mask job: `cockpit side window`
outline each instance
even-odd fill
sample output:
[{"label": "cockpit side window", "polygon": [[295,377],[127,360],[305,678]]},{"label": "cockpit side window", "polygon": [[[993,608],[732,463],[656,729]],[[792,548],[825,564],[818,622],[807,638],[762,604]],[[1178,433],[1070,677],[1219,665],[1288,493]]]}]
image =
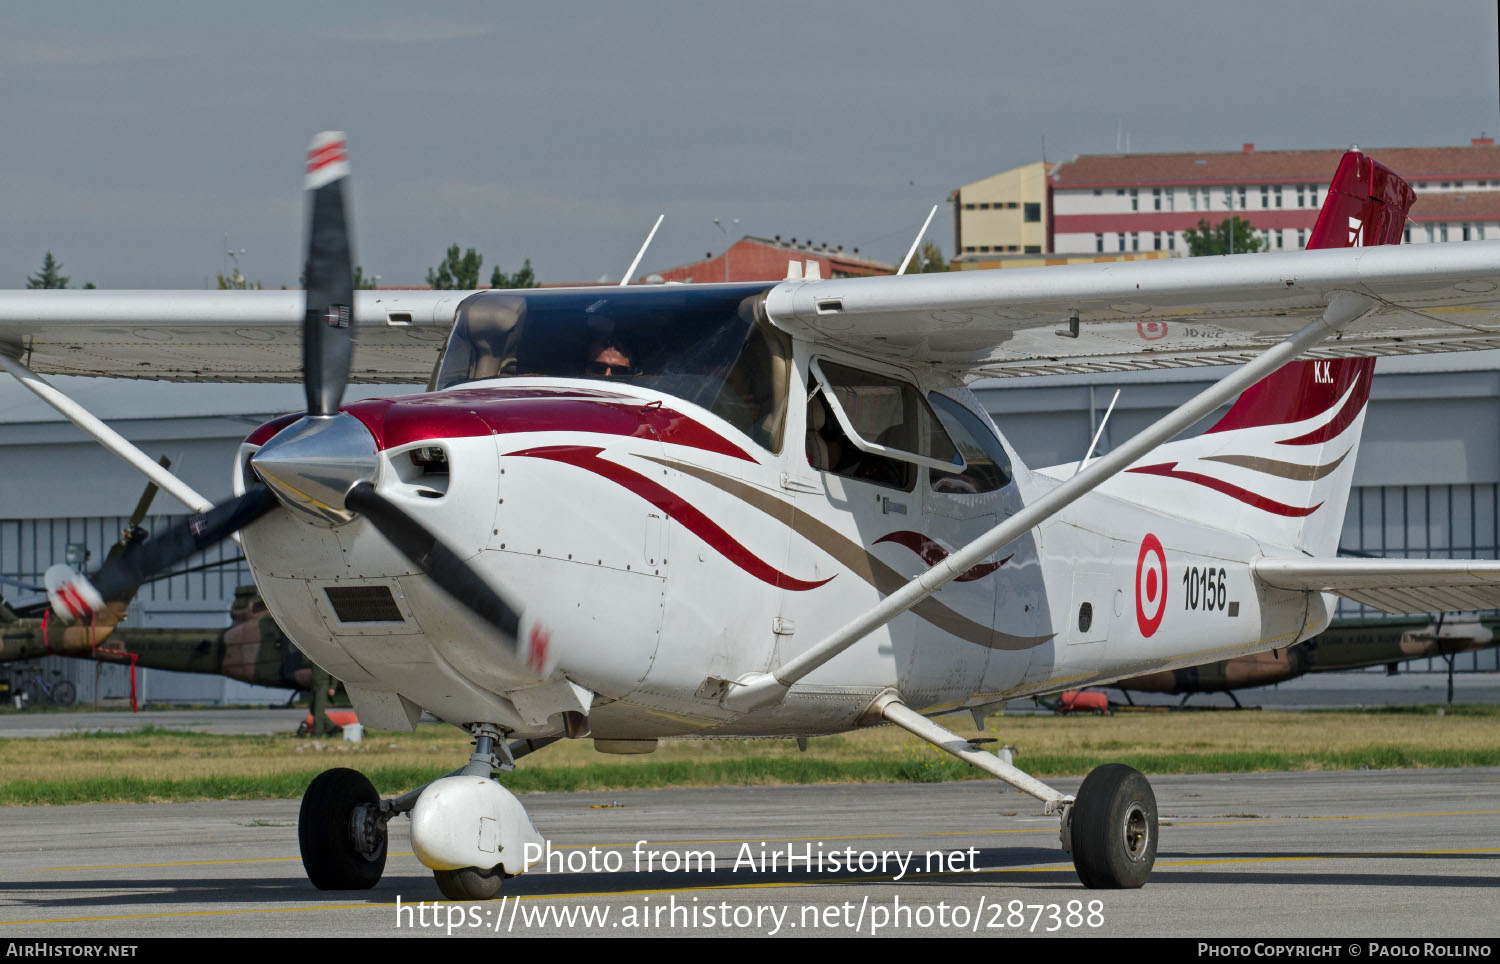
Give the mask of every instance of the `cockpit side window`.
[{"label": "cockpit side window", "polygon": [[824,392],[818,390],[818,383],[814,377],[810,380],[807,416],[806,454],[809,466],[815,469],[909,492],[915,489],[916,466],[907,461],[861,450],[849,438],[840,425]]},{"label": "cockpit side window", "polygon": [[994,491],[1004,487],[1011,481],[1011,466],[1005,449],[988,425],[974,413],[958,401],[933,391],[928,396],[933,410],[966,462],[965,470],[957,474],[929,470],[929,484],[934,492],[962,494],[973,494]]},{"label": "cockpit side window", "polygon": [[776,453],[781,452],[787,409],[787,398],[792,362],[791,338],[762,319],[756,320],[739,356],[729,370],[711,410],[743,432],[758,444]]}]

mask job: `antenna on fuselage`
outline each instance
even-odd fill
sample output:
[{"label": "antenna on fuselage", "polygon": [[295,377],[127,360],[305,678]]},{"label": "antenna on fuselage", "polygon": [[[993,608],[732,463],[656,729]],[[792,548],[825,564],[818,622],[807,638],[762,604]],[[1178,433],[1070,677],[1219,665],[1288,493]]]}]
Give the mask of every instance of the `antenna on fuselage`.
[{"label": "antenna on fuselage", "polygon": [[1085,455],[1073,473],[1075,476],[1085,467],[1092,456],[1106,424],[1120,395],[1121,389],[1117,388],[1104,416],[1101,420]]},{"label": "antenna on fuselage", "polygon": [[652,241],[656,232],[664,218],[664,212],[658,216],[654,225],[621,280],[618,286],[627,286],[635,271]]},{"label": "antenna on fuselage", "polygon": [[939,208],[935,203],[932,208],[912,244],[896,274],[902,276],[916,252],[919,245],[930,223]]}]

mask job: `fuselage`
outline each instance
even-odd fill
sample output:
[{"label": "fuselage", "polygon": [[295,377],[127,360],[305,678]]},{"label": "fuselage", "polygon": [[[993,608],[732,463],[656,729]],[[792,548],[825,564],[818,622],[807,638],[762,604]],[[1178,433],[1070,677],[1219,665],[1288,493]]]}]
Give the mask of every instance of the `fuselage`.
[{"label": "fuselage", "polygon": [[[988,703],[1285,646],[1318,631],[1328,619],[1322,597],[1260,588],[1248,563],[1269,550],[1251,538],[1096,491],[811,673],[776,706],[741,715],[721,705],[722,681],[775,669],[1053,486],[1058,475],[1027,470],[969,391],[943,372],[862,358],[766,332],[763,320],[746,326],[749,346],[654,379],[563,377],[469,359],[468,377],[426,394],[345,405],[370,432],[379,452],[377,487],[520,603],[545,635],[546,667],[506,660],[487,628],[425,577],[360,517],[333,527],[292,512],[271,513],[242,533],[246,554],[268,606],[299,648],[360,695],[427,710],[453,723],[491,722],[524,736],[559,732],[563,711],[584,711],[595,737],[625,740],[685,734],[762,735],[837,732],[860,724],[873,699],[890,690],[920,709]],[[246,440],[240,465],[281,426],[272,422]]]}]

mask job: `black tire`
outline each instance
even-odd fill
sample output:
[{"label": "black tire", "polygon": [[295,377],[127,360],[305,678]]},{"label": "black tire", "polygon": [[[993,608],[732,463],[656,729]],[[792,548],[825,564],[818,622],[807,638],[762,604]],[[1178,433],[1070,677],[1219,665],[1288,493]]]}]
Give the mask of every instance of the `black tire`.
[{"label": "black tire", "polygon": [[369,780],[356,770],[340,768],[325,771],[313,780],[303,797],[299,814],[298,837],[302,861],[309,880],[320,890],[359,890],[373,888],[382,876],[387,856],[387,836],[385,823],[380,823],[368,846],[362,850],[356,841],[351,826],[351,817],[358,806],[378,806],[379,797]]},{"label": "black tire", "polygon": [[1148,781],[1140,772],[1121,764],[1099,766],[1088,774],[1079,790],[1070,816],[1073,859],[1079,877],[1084,886],[1095,889],[1131,889],[1141,887],[1149,877],[1156,857],[1158,838],[1158,819],[1156,802]]},{"label": "black tire", "polygon": [[61,707],[68,707],[73,705],[76,699],[76,686],[68,680],[60,680],[52,687],[50,697],[52,704]]},{"label": "black tire", "polygon": [[481,870],[473,867],[448,871],[438,870],[434,871],[434,877],[443,896],[451,900],[472,901],[492,899],[498,895],[506,875],[497,867],[491,870]]}]

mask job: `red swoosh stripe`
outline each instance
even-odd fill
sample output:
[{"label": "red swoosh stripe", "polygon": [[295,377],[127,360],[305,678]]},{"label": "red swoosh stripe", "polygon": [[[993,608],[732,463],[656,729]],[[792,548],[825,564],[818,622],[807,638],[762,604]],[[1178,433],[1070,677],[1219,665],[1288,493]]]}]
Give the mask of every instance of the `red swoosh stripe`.
[{"label": "red swoosh stripe", "polygon": [[1375,358],[1352,360],[1356,362],[1368,363],[1361,366],[1361,376],[1345,406],[1332,421],[1321,427],[1298,437],[1280,441],[1279,444],[1290,445],[1308,445],[1317,444],[1334,439],[1352,424],[1363,411],[1370,393]]},{"label": "red swoosh stripe", "polygon": [[754,463],[753,456],[687,415],[661,405],[580,390],[563,395],[533,391],[522,394],[504,389],[469,389],[384,399],[364,399],[345,405],[342,410],[362,420],[383,450],[418,441],[528,432],[571,431],[650,439],[711,452]]},{"label": "red swoosh stripe", "polygon": [[642,475],[613,462],[599,458],[600,447],[561,445],[539,447],[506,453],[513,456],[547,459],[573,465],[613,481],[649,502],[677,521],[744,571],[771,585],[794,591],[804,591],[819,587],[834,577],[817,581],[800,580],[781,572],[754,554],[699,510],[671,491]]},{"label": "red swoosh stripe", "polygon": [[[895,543],[911,550],[930,566],[934,566],[946,559],[951,553],[937,542],[918,532],[907,530],[899,530],[876,539],[876,544],[888,542]],[[1005,564],[1013,556],[1008,556],[996,562],[979,564],[972,567],[956,578],[956,582],[970,582],[987,576]]]},{"label": "red swoosh stripe", "polygon": [[1279,502],[1219,479],[1198,473],[1176,470],[1177,462],[1135,467],[1126,471],[1157,475],[1191,482],[1212,489],[1251,506],[1278,515],[1290,517],[1306,517],[1322,506],[1321,502],[1309,508],[1302,508]]}]

